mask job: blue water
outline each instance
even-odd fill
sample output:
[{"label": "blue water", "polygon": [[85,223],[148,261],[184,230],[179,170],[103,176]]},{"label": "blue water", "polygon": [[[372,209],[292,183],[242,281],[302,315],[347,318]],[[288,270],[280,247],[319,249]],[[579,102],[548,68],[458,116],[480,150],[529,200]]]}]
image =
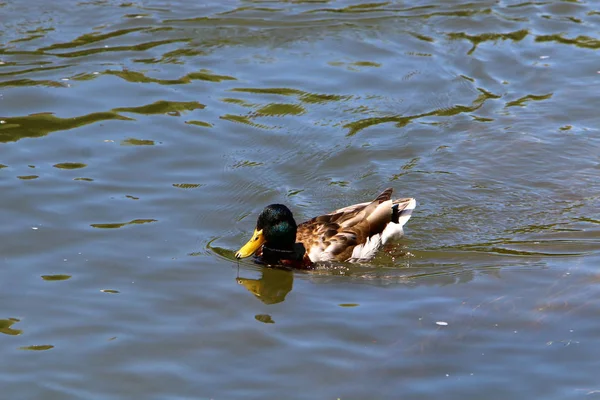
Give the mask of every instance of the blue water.
[{"label": "blue water", "polygon": [[[334,1],[264,2],[44,2],[0,1],[0,255],[0,387],[5,398],[283,399],[394,399],[403,398],[494,399],[573,399],[598,397],[599,314],[600,208],[600,142],[597,98],[600,67],[597,62],[599,9],[595,2],[436,1],[367,3]],[[365,265],[332,264],[307,272],[266,269],[247,259],[238,263],[232,255],[251,235],[258,213],[267,203],[287,203],[298,222],[347,205],[369,200],[390,185],[399,197],[415,197],[419,205],[406,227],[406,237]]]}]

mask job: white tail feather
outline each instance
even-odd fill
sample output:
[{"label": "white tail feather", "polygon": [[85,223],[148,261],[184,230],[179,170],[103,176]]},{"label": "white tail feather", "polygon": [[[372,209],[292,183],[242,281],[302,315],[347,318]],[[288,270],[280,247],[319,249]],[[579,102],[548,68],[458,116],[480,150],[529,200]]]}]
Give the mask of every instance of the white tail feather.
[{"label": "white tail feather", "polygon": [[381,234],[377,234],[368,239],[365,243],[357,246],[353,249],[352,256],[349,261],[354,261],[367,260],[374,257],[379,248],[391,240],[395,240],[401,238],[403,235],[403,226],[412,217],[412,212],[416,206],[416,200],[411,198],[407,205],[399,214],[398,223],[390,222]]}]

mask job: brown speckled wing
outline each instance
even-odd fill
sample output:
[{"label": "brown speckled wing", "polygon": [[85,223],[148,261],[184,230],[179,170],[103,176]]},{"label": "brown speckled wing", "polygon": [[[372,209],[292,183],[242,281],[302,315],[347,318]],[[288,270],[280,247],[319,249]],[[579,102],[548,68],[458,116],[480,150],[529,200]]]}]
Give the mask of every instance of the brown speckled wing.
[{"label": "brown speckled wing", "polygon": [[[349,206],[335,211],[329,214],[316,217],[299,225],[297,233],[297,241],[302,242],[309,254],[317,252],[321,253],[326,251],[337,260],[344,261],[351,257],[353,250],[355,246],[366,242],[367,238],[381,232],[391,220],[392,212],[390,199],[393,189],[389,188],[384,191],[373,201]],[[385,202],[389,202],[389,205],[380,206]]]}]

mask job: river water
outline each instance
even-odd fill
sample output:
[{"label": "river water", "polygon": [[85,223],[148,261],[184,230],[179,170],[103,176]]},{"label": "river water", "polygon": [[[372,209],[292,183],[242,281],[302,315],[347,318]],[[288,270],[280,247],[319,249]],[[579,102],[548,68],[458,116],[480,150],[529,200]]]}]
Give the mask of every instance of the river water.
[{"label": "river water", "polygon": [[[430,399],[600,399],[600,212],[600,57],[600,3],[592,1],[495,1],[426,0],[367,3],[355,1],[82,1],[0,0],[0,355],[0,391],[5,399]],[[307,273],[265,269],[248,260],[237,263],[232,254],[250,237],[259,211],[268,203],[285,202],[300,221],[354,203],[368,201],[390,185],[399,197],[415,197],[418,203],[403,240],[385,249],[371,263],[328,265]]]}]

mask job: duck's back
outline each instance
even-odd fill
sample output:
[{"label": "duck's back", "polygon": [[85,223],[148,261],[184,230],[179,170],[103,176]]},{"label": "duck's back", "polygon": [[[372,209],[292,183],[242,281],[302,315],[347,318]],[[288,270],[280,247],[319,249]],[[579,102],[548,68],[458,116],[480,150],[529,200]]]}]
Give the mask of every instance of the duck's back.
[{"label": "duck's back", "polygon": [[316,217],[299,225],[297,232],[297,241],[303,243],[310,258],[313,262],[339,260],[337,261],[363,260],[372,258],[380,247],[391,239],[402,236],[403,232],[402,226],[410,219],[412,211],[416,205],[415,199],[409,198],[391,200],[392,188],[384,190],[374,201],[352,205],[322,216]]}]

